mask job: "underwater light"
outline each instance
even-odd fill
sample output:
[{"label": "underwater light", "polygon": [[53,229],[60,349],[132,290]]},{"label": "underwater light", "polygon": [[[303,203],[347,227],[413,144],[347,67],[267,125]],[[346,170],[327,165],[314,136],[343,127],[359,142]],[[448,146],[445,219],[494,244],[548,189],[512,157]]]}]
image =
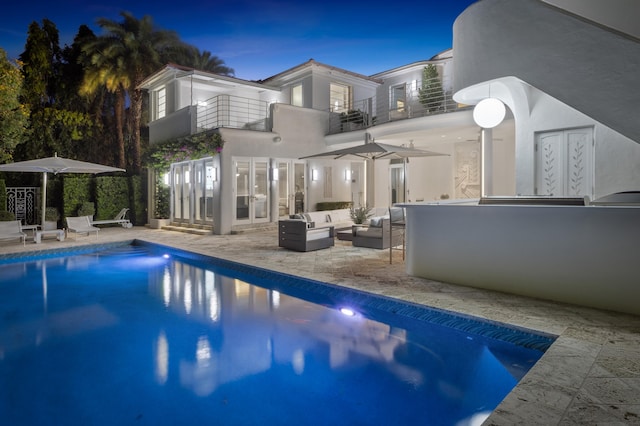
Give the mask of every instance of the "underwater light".
[{"label": "underwater light", "polygon": [[343,314],[347,316],[355,316],[355,311],[351,310],[353,309],[345,308],[340,308],[339,312],[340,311]]},{"label": "underwater light", "polygon": [[166,259],[168,259],[170,257],[169,254],[164,254],[162,257]]}]

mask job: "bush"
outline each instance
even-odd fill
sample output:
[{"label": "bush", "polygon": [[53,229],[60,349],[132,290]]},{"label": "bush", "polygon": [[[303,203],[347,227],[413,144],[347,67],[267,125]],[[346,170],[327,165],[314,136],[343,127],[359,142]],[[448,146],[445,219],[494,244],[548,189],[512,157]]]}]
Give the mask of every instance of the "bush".
[{"label": "bush", "polygon": [[0,221],[11,221],[15,220],[15,215],[11,212],[4,210],[0,210]]},{"label": "bush", "polygon": [[93,202],[82,202],[79,208],[78,207],[77,215],[80,216],[94,216],[95,214],[95,207]]},{"label": "bush", "polygon": [[335,210],[349,208],[351,207],[352,203],[348,201],[336,201],[332,202],[320,202],[316,204],[316,210],[318,211]]}]

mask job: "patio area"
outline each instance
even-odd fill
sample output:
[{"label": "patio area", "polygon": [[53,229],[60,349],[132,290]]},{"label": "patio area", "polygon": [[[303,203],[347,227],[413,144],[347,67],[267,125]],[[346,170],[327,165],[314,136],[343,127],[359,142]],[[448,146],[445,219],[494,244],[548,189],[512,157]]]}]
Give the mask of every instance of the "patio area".
[{"label": "patio area", "polygon": [[66,240],[44,239],[41,244],[34,244],[30,231],[25,248],[19,241],[0,241],[0,255],[38,252],[42,250],[63,250],[83,245],[137,239],[148,241],[290,274],[294,272],[300,276],[490,320],[558,335],[558,339],[542,358],[500,405],[485,423],[489,425],[536,424],[544,425],[621,424],[640,424],[640,317],[556,303],[448,284],[406,276],[401,251],[394,251],[393,264],[389,265],[389,251],[355,247],[348,241],[336,240],[334,247],[311,252],[297,252],[279,248],[277,230],[253,232],[234,235],[208,235],[204,236],[136,227],[129,229],[110,227],[101,230],[98,240],[93,236]]}]

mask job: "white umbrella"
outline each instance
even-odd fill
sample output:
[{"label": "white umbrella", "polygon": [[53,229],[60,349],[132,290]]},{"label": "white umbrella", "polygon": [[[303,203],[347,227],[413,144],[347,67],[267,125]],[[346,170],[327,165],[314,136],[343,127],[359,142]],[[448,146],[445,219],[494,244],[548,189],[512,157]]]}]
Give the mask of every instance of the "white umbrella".
[{"label": "white umbrella", "polygon": [[444,156],[449,155],[430,151],[408,147],[392,145],[374,142],[367,142],[367,143],[337,150],[301,157],[301,159],[329,157],[335,159],[355,159],[364,160],[369,159],[373,160],[385,158],[386,159],[403,159],[411,157]]},{"label": "white umbrella", "polygon": [[42,226],[44,226],[45,219],[46,201],[47,173],[53,173],[54,175],[62,173],[81,173],[94,174],[112,172],[124,172],[124,169],[59,157],[57,155],[50,157],[7,164],[0,165],[0,171],[11,172],[43,172],[42,217]]}]

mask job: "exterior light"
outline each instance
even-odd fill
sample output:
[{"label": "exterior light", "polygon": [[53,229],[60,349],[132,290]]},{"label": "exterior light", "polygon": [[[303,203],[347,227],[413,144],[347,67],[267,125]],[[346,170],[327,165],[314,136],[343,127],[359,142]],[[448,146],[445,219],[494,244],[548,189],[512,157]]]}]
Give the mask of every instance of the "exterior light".
[{"label": "exterior light", "polygon": [[319,177],[318,170],[316,169],[312,169],[311,172],[311,177],[312,181],[318,181]]},{"label": "exterior light", "polygon": [[350,169],[346,169],[344,173],[344,178],[346,182],[350,181],[351,179],[351,171]]},{"label": "exterior light", "polygon": [[473,111],[473,118],[476,124],[483,128],[490,129],[500,124],[504,119],[506,112],[505,105],[499,100],[495,98],[486,98],[479,102],[475,107]]}]

